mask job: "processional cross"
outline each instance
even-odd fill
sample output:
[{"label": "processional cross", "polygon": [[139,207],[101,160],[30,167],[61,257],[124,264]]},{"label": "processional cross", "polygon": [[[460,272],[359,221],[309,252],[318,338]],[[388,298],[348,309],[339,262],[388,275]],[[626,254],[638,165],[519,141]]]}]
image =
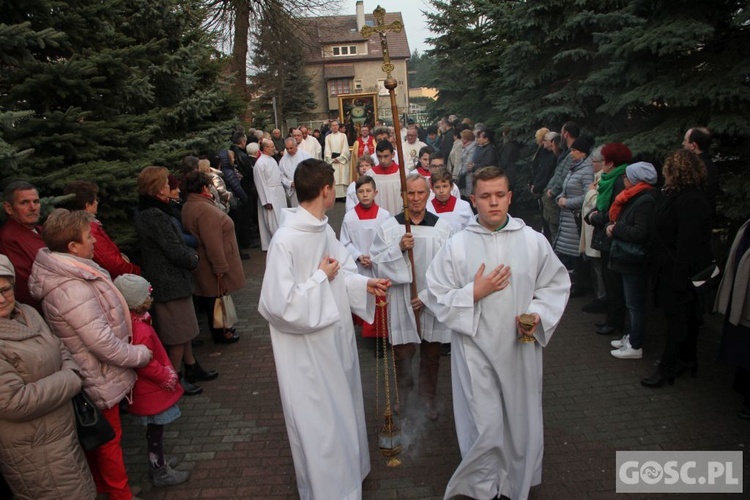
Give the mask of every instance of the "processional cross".
[{"label": "processional cross", "polygon": [[[395,67],[391,62],[387,39],[387,32],[400,33],[403,29],[403,23],[398,20],[386,25],[385,20],[386,10],[379,6],[372,12],[376,22],[376,26],[364,26],[359,33],[365,38],[370,38],[375,32],[379,35],[383,56],[383,64],[381,68],[387,75],[384,85],[389,92],[398,156],[401,163],[399,166],[402,201],[404,208],[406,233],[411,233],[410,226],[410,218],[406,190],[406,178],[403,149],[401,141],[401,132],[398,109],[396,99],[395,90],[398,84],[397,79],[391,75]],[[414,264],[413,249],[408,249],[408,255],[411,265],[412,274],[411,293],[411,299],[417,298],[416,269]],[[421,332],[419,315],[415,313],[417,330],[421,338]]]},{"label": "processional cross", "polygon": [[[403,149],[400,139],[401,135],[398,108],[396,101],[395,90],[398,84],[397,79],[392,76],[395,67],[391,61],[387,40],[387,33],[391,32],[398,33],[403,30],[403,23],[397,20],[387,25],[385,23],[385,10],[379,6],[373,12],[376,26],[363,26],[359,33],[366,39],[377,33],[380,40],[383,56],[382,70],[387,74],[384,85],[389,92],[398,156],[401,162],[399,169],[401,185],[401,193],[404,209],[405,229],[406,233],[411,233],[410,222],[406,191],[406,180]],[[402,446],[400,429],[394,423],[390,403],[389,358],[387,338],[382,338],[384,375],[386,405],[384,414],[385,422],[379,434],[379,447],[382,454],[389,458],[387,465],[393,467],[400,465],[402,461],[396,457],[401,453]],[[411,298],[417,298],[416,273],[416,268],[414,264],[413,250],[409,248],[408,253],[412,271]],[[395,374],[395,362],[392,347],[390,352],[394,374],[395,401],[398,405],[399,399]],[[376,323],[376,335],[384,334],[386,330],[384,319]],[[421,337],[419,314],[415,313],[417,330]],[[379,307],[387,307],[385,301]],[[405,411],[405,405],[401,405],[401,411]],[[376,374],[376,385],[379,386],[379,382]],[[380,341],[381,337],[375,340]]]}]

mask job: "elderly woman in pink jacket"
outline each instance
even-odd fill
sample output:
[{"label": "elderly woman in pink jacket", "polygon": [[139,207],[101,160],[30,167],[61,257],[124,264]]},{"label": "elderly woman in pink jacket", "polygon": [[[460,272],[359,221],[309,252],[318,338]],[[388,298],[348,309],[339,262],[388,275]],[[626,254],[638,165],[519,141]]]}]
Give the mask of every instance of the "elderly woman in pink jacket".
[{"label": "elderly woman in pink jacket", "polygon": [[153,355],[145,345],[131,345],[132,325],[127,303],[112,282],[108,273],[92,260],[95,240],[91,234],[90,215],[84,211],[69,212],[60,208],[51,213],[44,225],[43,238],[48,247],[39,251],[29,281],[31,295],[42,302],[43,313],[52,330],[62,341],[80,367],[85,392],[101,410],[115,432],[115,439],[86,454],[98,493],[106,493],[110,500],[128,500],[134,498],[129,486],[122,455],[119,403],[130,394],[136,378],[135,368],[145,366]]}]

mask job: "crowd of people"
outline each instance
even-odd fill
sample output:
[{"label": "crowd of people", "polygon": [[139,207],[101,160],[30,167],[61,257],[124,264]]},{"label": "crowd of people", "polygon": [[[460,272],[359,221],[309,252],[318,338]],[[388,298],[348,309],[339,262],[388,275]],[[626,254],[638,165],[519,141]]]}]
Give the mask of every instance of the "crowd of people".
[{"label": "crowd of people", "polygon": [[[721,356],[738,366],[734,386],[745,395],[740,417],[750,419],[750,279],[750,232],[746,223],[737,235],[719,285],[711,234],[720,180],[709,152],[711,133],[703,128],[688,129],[681,149],[670,152],[659,169],[618,142],[599,144],[572,121],[557,131],[539,128],[527,186],[517,186],[520,148],[507,129],[497,145],[493,129],[451,116],[426,129],[409,122],[398,138],[392,126],[362,127],[347,135],[333,119],[320,131],[301,126],[288,132],[234,131],[227,148],[215,154],[185,157],[177,172],[156,166],[144,167],[137,179],[138,202],[133,217],[139,248],[137,264],[124,255],[97,219],[100,191],[91,181],[72,181],[63,190],[73,198],[48,216],[42,227],[39,191],[26,181],[12,181],[3,192],[7,219],[0,230],[0,364],[4,366],[0,405],[1,472],[17,497],[133,498],[121,452],[121,408],[138,417],[145,427],[153,485],[178,485],[190,479],[164,451],[164,426],[180,417],[179,398],[202,393],[200,383],[218,378],[217,371],[204,369],[195,357],[200,313],[215,344],[233,344],[241,338],[237,329],[216,323],[217,300],[246,286],[243,265],[247,249],[257,247],[268,253],[258,311],[269,323],[284,414],[302,498],[344,498],[361,496],[361,484],[370,469],[354,324],[369,338],[387,338],[395,360],[397,395],[393,410],[402,418],[438,419],[437,380],[441,356],[451,355],[453,408],[462,461],[448,485],[446,496],[527,498],[530,487],[540,482],[543,450],[541,396],[542,354],[572,296],[593,295],[582,311],[605,315],[592,330],[613,337],[611,355],[622,360],[642,358],[650,289],[666,315],[665,345],[655,370],[640,381],[649,389],[671,384],[683,373],[697,374],[697,338],[710,289],[718,289],[715,308],[726,315]],[[83,389],[115,430],[115,439],[84,453],[75,439],[71,399]],[[538,202],[541,232],[510,213],[513,192],[525,189]],[[325,215],[338,200],[347,203],[338,240]],[[29,450],[22,436],[39,428],[51,429],[42,446]],[[25,390],[31,384],[44,386],[38,393]],[[401,167],[405,168],[405,192],[402,197]],[[417,377],[411,367],[419,350]],[[43,352],[43,364],[29,356]]]}]

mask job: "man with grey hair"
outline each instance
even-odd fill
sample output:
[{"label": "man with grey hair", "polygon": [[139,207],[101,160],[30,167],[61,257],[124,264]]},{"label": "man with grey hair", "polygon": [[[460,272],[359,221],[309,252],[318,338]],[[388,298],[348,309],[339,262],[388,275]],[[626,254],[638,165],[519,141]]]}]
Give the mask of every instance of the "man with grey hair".
[{"label": "man with grey hair", "polygon": [[263,139],[260,144],[261,148],[261,155],[256,162],[253,172],[254,179],[258,194],[258,221],[262,250],[266,251],[273,235],[279,226],[281,210],[287,206],[287,198],[282,182],[281,171],[277,162],[273,157],[275,147],[271,139]]},{"label": "man with grey hair", "polygon": [[[431,191],[427,181],[422,175],[415,173],[408,176],[406,184],[411,233],[406,233],[404,211],[385,221],[378,230],[369,253],[378,277],[390,279],[388,315],[390,319],[389,337],[393,347],[399,393],[399,406],[397,412],[406,411],[409,395],[414,386],[412,362],[419,344],[420,356],[418,383],[418,393],[425,416],[430,420],[438,419],[438,409],[435,403],[441,344],[450,342],[451,330],[439,322],[425,305],[426,297],[426,271],[432,259],[451,236],[451,224],[425,209]],[[408,249],[413,250],[418,298],[411,299],[410,285],[412,281],[411,266],[407,254]],[[421,338],[417,328],[417,321],[420,322]]]},{"label": "man with grey hair", "polygon": [[302,141],[299,146],[302,150],[307,152],[312,158],[319,159],[323,159],[321,146],[317,139],[316,139],[311,135],[309,133],[309,128],[305,125],[299,126],[299,130],[302,136]]},{"label": "man with grey hair", "polygon": [[300,149],[294,137],[289,137],[284,140],[285,152],[280,161],[279,166],[281,170],[281,178],[287,197],[288,205],[293,208],[298,206],[298,202],[294,184],[294,174],[299,163],[311,157],[307,152]]}]

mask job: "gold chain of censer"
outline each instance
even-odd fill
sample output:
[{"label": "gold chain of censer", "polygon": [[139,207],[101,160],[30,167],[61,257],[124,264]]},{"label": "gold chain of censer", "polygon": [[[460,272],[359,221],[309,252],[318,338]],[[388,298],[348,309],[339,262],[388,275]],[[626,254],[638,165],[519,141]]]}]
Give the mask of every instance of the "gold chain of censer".
[{"label": "gold chain of censer", "polygon": [[[378,435],[379,448],[382,454],[388,458],[386,464],[390,467],[400,466],[402,462],[397,456],[401,453],[402,447],[401,432],[394,422],[391,404],[390,379],[390,370],[392,370],[394,383],[395,403],[399,407],[399,395],[396,374],[395,357],[391,346],[390,353],[390,368],[389,364],[388,331],[386,321],[388,300],[387,296],[376,298],[376,308],[380,308],[381,315],[376,313],[375,333],[376,337],[376,418],[380,417],[379,406],[379,388],[380,384],[379,375],[381,359],[383,364],[385,399],[384,423]],[[379,356],[381,346],[383,357]]]}]

